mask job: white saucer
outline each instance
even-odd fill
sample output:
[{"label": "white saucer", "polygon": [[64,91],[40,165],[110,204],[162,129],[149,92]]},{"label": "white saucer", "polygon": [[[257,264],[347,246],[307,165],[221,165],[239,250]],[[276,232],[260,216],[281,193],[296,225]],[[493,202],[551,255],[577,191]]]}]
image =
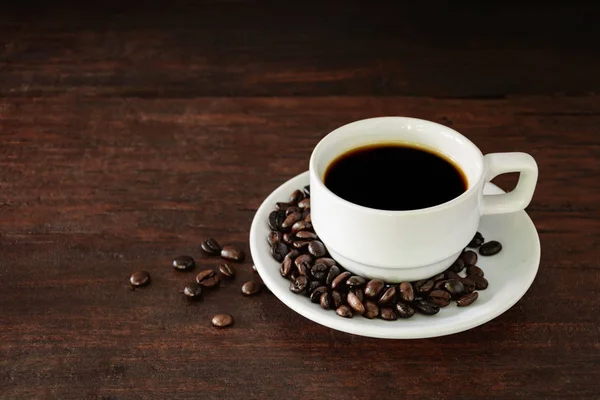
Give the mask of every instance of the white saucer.
[{"label": "white saucer", "polygon": [[[517,213],[482,217],[479,230],[487,240],[499,240],[503,245],[503,250],[497,255],[490,257],[480,256],[478,264],[484,271],[489,283],[488,289],[479,292],[479,299],[469,307],[459,308],[453,303],[433,316],[416,315],[407,320],[386,321],[379,319],[368,319],[358,316],[348,319],[340,317],[332,310],[324,310],[317,304],[311,303],[307,297],[292,293],[289,289],[290,282],[279,274],[280,264],[272,259],[266,238],[270,230],[267,223],[269,214],[274,208],[276,202],[285,202],[294,189],[300,189],[309,184],[309,173],[305,172],[287,181],[267,197],[258,210],[252,224],[250,234],[250,246],[253,260],[261,277],[271,292],[289,307],[310,320],[337,330],[363,336],[394,339],[426,338],[447,335],[467,330],[485,323],[500,315],[514,305],[526,292],[536,276],[540,259],[540,242],[535,226],[527,214],[523,211]],[[487,194],[504,193],[501,189],[489,182],[483,191]]]}]

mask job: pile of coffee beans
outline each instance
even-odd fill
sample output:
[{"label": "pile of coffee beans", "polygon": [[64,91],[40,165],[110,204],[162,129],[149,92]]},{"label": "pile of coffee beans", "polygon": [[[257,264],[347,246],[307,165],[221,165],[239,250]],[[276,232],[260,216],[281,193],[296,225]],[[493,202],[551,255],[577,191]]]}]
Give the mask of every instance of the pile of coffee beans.
[{"label": "pile of coffee beans", "polygon": [[[411,282],[389,283],[379,279],[370,280],[347,271],[331,257],[312,226],[310,210],[310,186],[306,186],[303,190],[294,190],[287,202],[279,202],[269,216],[268,223],[271,230],[267,238],[273,258],[280,263],[280,274],[291,282],[289,287],[292,292],[306,296],[314,303],[318,303],[325,310],[334,310],[341,317],[350,318],[357,314],[370,319],[377,317],[387,320],[395,320],[399,318],[409,318],[418,313],[425,315],[434,315],[454,301],[458,307],[465,307],[474,303],[478,297],[478,290],[484,290],[489,286],[483,270],[477,266],[478,255],[474,250],[465,249],[458,258],[446,271],[428,279]],[[501,251],[502,247],[498,241],[487,242],[478,231],[467,247],[475,249],[479,248],[479,254],[483,256],[491,256]]]}]

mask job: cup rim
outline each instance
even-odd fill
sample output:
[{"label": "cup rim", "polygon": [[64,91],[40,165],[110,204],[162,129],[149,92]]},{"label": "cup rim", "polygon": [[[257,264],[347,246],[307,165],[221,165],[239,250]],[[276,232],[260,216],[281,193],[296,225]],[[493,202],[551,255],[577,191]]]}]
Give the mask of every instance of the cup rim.
[{"label": "cup rim", "polygon": [[316,166],[317,162],[316,158],[325,139],[331,135],[355,124],[365,123],[367,121],[382,121],[386,120],[398,122],[400,121],[426,124],[436,128],[444,130],[453,135],[459,137],[475,150],[483,160],[483,154],[479,148],[469,139],[457,131],[444,125],[435,122],[417,118],[398,116],[384,116],[364,119],[355,121],[341,126],[330,132],[320,140],[313,150],[309,162],[309,170],[310,176],[325,191],[339,201],[350,207],[362,212],[366,212],[378,215],[394,215],[392,216],[426,214],[446,209],[466,201],[482,184],[485,174],[485,164],[480,172],[478,179],[465,192],[451,200],[437,205],[425,208],[413,210],[385,210],[372,208],[359,205],[351,202],[341,197],[329,190],[324,183],[322,178],[318,175]]}]

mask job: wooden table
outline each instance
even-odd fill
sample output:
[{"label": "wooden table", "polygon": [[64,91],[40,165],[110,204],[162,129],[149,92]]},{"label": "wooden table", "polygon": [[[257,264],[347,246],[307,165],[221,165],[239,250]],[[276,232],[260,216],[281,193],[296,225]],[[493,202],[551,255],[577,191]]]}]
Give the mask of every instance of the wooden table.
[{"label": "wooden table", "polygon": [[[60,2],[6,6],[0,11],[0,210],[2,255],[0,259],[0,399],[376,399],[598,399],[600,395],[600,97],[598,6],[491,6],[483,8],[427,2],[420,6],[342,2],[306,2],[276,6],[250,2],[115,2],[94,8]],[[528,210],[540,233],[543,257],[536,281],[521,301],[495,320],[464,333],[427,340],[389,341],[358,337],[324,328],[298,315],[267,292],[251,299],[240,296],[240,284],[253,276],[251,259],[238,266],[239,277],[195,304],[187,304],[179,291],[194,275],[174,272],[169,263],[178,253],[194,255],[201,267],[215,267],[219,260],[202,257],[198,246],[206,236],[247,248],[249,225],[259,203],[276,186],[306,169],[311,149],[328,131],[353,120],[382,115],[408,115],[441,122],[467,134],[484,152],[525,151],[536,157],[541,172],[536,194]],[[128,285],[128,274],[141,268],[150,271],[154,282],[144,290],[132,291]],[[217,330],[209,325],[211,316],[229,311],[237,320],[231,329]],[[507,189],[516,181],[510,177],[498,182]]]}]

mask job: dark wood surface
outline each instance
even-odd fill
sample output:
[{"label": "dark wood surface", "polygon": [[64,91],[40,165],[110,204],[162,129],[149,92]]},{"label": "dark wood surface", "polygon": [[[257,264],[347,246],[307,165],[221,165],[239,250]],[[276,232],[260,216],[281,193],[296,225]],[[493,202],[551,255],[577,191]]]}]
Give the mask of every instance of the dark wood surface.
[{"label": "dark wood surface", "polygon": [[[388,3],[367,6],[367,2],[307,2],[272,5],[250,2],[115,2],[96,7],[52,1],[41,4],[18,3],[0,8],[0,246],[0,399],[328,399],[598,399],[600,395],[600,98],[598,6],[580,5],[463,6],[429,1],[419,6]],[[257,207],[273,188],[306,169],[312,147],[329,131],[353,120],[382,115],[408,115],[442,122],[469,136],[484,152],[525,151],[535,156],[541,172],[537,192],[528,210],[541,235],[542,259],[539,274],[525,297],[497,319],[464,333],[428,340],[388,341],[354,336],[324,328],[294,313],[269,293],[243,299],[240,285],[252,276],[251,259],[238,266],[239,276],[197,304],[188,305],[179,292],[194,274],[175,273],[169,265],[173,255],[192,254],[204,268],[218,265],[219,260],[201,257],[198,244],[208,236],[247,248],[249,224]],[[131,271],[149,270],[154,280],[145,290],[131,291],[127,280]],[[230,330],[214,330],[209,319],[218,312],[231,312],[237,321]],[[499,183],[508,189],[515,179],[505,178]]]}]

